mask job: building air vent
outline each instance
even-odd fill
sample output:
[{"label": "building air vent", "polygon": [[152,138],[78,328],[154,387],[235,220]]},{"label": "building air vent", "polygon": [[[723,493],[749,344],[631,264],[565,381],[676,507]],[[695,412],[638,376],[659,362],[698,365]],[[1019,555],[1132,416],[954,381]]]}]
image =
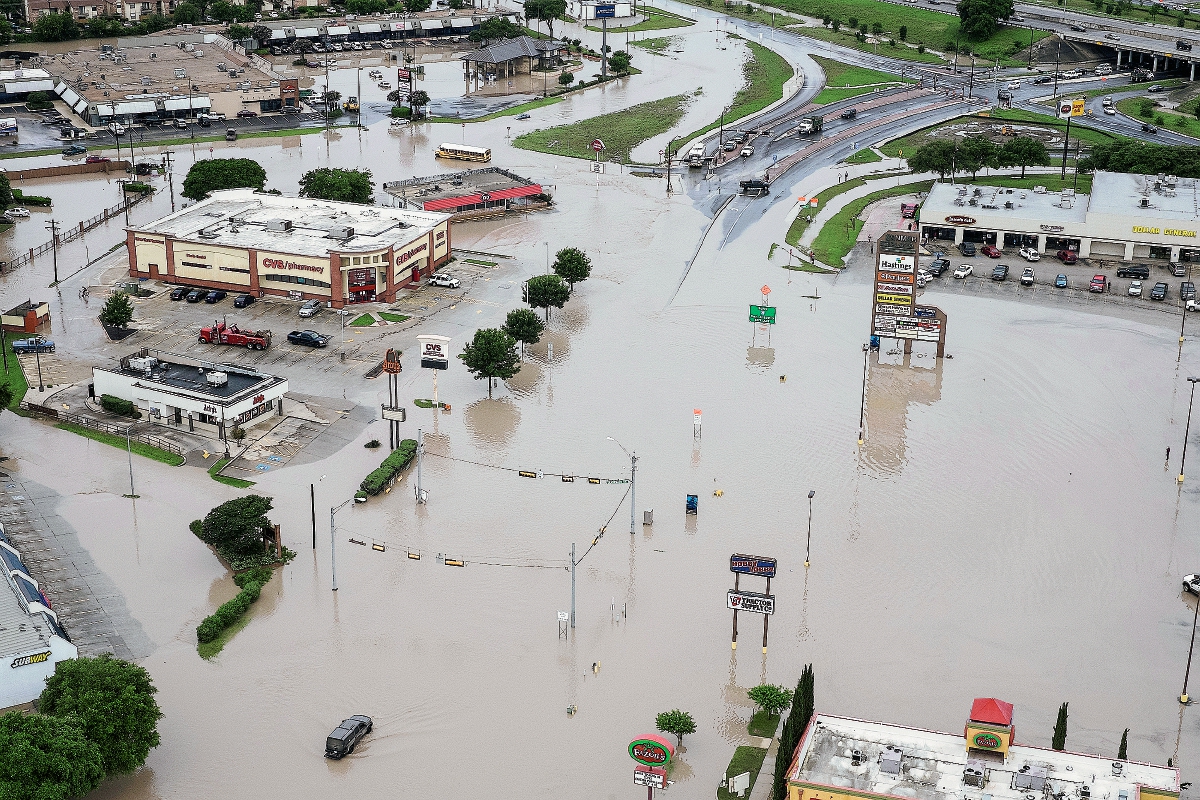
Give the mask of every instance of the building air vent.
[{"label": "building air vent", "polygon": [[350,227],[340,226],[331,228],[326,235],[326,238],[341,240],[346,240],[351,238],[355,235],[354,228]]},{"label": "building air vent", "polygon": [[1034,194],[1044,194],[1048,191],[1045,186],[1035,186],[1032,190]]},{"label": "building air vent", "polygon": [[1139,198],[1139,202],[1138,204],[1140,208],[1148,208],[1150,204],[1150,198],[1144,195]]},{"label": "building air vent", "polygon": [[129,367],[131,370],[148,373],[152,371],[155,366],[159,363],[156,357],[133,357],[129,359]]},{"label": "building air vent", "polygon": [[198,234],[199,238],[211,240],[219,238],[219,234],[213,231],[207,230],[201,230]]},{"label": "building air vent", "polygon": [[216,387],[225,386],[228,382],[228,377],[227,373],[220,371],[207,372],[206,381],[209,386]]},{"label": "building air vent", "polygon": [[1006,201],[1004,205],[1005,209],[1012,210],[1014,207],[1014,203],[1011,201]]},{"label": "building air vent", "polygon": [[968,759],[963,775],[963,781],[965,785],[982,788],[986,785],[987,779],[987,771],[983,762],[978,759]]},{"label": "building air vent", "polygon": [[285,219],[274,219],[267,221],[266,226],[267,231],[286,232],[290,232],[293,227],[292,221]]},{"label": "building air vent", "polygon": [[891,746],[889,746],[885,751],[881,753],[879,762],[881,772],[892,775],[899,775],[901,769],[902,751]]},{"label": "building air vent", "polygon": [[1013,789],[1024,790],[1042,791],[1046,784],[1047,770],[1043,767],[1027,765],[1021,767],[1019,771],[1013,775]]}]

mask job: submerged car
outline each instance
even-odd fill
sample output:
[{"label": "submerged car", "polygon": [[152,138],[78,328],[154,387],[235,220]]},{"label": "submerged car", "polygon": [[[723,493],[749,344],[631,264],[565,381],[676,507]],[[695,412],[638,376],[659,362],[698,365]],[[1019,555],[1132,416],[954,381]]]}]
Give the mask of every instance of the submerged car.
[{"label": "submerged car", "polygon": [[1004,281],[1008,278],[1009,266],[1001,264],[995,267],[992,272],[991,278],[995,281]]},{"label": "submerged car", "polygon": [[1152,287],[1150,298],[1153,301],[1162,301],[1166,299],[1168,292],[1168,285],[1164,282],[1158,282]]},{"label": "submerged car", "polygon": [[992,258],[1002,258],[1002,252],[997,248],[991,245],[984,245],[980,250],[981,253],[987,257]]},{"label": "submerged car", "polygon": [[459,288],[461,284],[459,280],[447,274],[442,273],[438,273],[431,276],[429,280],[430,285],[448,288]]},{"label": "submerged car", "polygon": [[1129,283],[1128,296],[1139,297],[1142,295],[1142,282],[1139,280],[1134,280]]},{"label": "submerged car", "polygon": [[1030,267],[1025,267],[1019,280],[1022,286],[1032,286],[1035,282],[1035,271]]},{"label": "submerged car", "polygon": [[325,753],[326,758],[339,759],[353,752],[355,747],[362,737],[371,732],[373,725],[372,719],[364,715],[354,715],[341,723],[327,738]]},{"label": "submerged car", "polygon": [[1055,288],[1068,288],[1068,277],[1064,274],[1057,274],[1055,281]]},{"label": "submerged car", "polygon": [[1183,577],[1183,588],[1185,591],[1194,595],[1200,596],[1200,574],[1188,574]]},{"label": "submerged car", "polygon": [[52,341],[39,336],[23,339],[13,340],[11,346],[13,352],[18,354],[35,353],[51,353],[55,352],[55,343]]},{"label": "submerged car", "polygon": [[300,317],[305,318],[313,317],[321,310],[322,306],[321,301],[317,300],[308,300],[300,307],[298,312]]}]

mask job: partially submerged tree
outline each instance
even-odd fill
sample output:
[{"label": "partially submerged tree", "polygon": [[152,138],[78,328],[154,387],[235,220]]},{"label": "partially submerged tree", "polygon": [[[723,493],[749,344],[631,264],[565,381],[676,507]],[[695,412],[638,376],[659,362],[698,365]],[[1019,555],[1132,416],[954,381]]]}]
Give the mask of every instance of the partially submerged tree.
[{"label": "partially submerged tree", "polygon": [[234,188],[251,188],[261,190],[266,182],[266,172],[258,162],[247,158],[232,158],[228,159],[204,159],[194,162],[185,178],[183,186],[183,196],[196,201],[203,199],[212,191]]},{"label": "partially submerged tree", "polygon": [[270,498],[252,494],[225,502],[211,510],[201,522],[199,533],[201,539],[219,549],[225,549],[237,555],[253,555],[264,552],[264,534],[271,532],[273,527],[266,514],[273,506]]},{"label": "partially submerged tree", "polygon": [[78,720],[41,714],[25,714],[14,711],[0,716],[0,797],[24,800],[65,800],[86,795],[99,786],[104,774],[99,748],[85,736]]},{"label": "partially submerged tree", "polygon": [[527,281],[527,301],[531,307],[545,309],[546,320],[549,320],[551,307],[562,308],[570,297],[570,289],[557,274],[535,276]]},{"label": "partially submerged tree", "polygon": [[659,713],[656,718],[656,728],[660,731],[677,736],[677,746],[682,747],[682,736],[694,733],[696,729],[696,724],[691,714],[678,709]]},{"label": "partially submerged tree", "polygon": [[524,11],[527,20],[539,20],[547,23],[550,38],[554,39],[553,28],[554,21],[564,15],[567,7],[566,0],[524,0]]},{"label": "partially submerged tree", "polygon": [[518,342],[524,345],[537,343],[546,326],[541,318],[531,309],[520,308],[512,310],[508,313],[502,330]]},{"label": "partially submerged tree", "polygon": [[778,685],[763,684],[752,688],[748,692],[749,699],[770,716],[777,716],[792,703],[793,691]]},{"label": "partially submerged tree", "polygon": [[1065,747],[1067,732],[1068,708],[1068,703],[1064,702],[1060,707],[1054,729],[1052,740],[1052,749],[1062,751]]},{"label": "partially submerged tree", "polygon": [[577,248],[571,247],[559,250],[556,254],[553,269],[554,273],[569,284],[572,291],[575,283],[584,281],[590,276],[591,264],[589,257],[581,250]]},{"label": "partially submerged tree", "polygon": [[515,338],[505,331],[497,329],[480,329],[475,332],[473,340],[465,345],[462,353],[458,356],[475,379],[488,379],[489,400],[492,396],[493,378],[507,379],[513,377],[520,369],[520,360]]},{"label": "partially submerged tree", "polygon": [[126,292],[113,292],[106,301],[99,315],[99,319],[102,324],[110,327],[125,328],[132,319],[134,312],[132,304]]},{"label": "partially submerged tree", "polygon": [[299,182],[301,196],[319,199],[363,204],[373,202],[373,184],[370,170],[352,170],[323,167],[304,173]]}]

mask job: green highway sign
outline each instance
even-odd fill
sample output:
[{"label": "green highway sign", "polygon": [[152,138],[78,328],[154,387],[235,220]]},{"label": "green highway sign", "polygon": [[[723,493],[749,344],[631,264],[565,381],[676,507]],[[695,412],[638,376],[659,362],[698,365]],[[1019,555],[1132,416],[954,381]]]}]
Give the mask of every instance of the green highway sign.
[{"label": "green highway sign", "polygon": [[753,323],[770,324],[775,324],[776,312],[776,308],[771,306],[766,306],[750,305],[749,321]]}]

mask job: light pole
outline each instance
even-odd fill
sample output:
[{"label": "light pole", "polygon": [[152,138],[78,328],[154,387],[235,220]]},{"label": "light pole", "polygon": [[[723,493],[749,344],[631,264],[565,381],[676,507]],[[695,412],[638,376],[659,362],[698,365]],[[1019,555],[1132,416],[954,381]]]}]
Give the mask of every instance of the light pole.
[{"label": "light pole", "polygon": [[1200,616],[1200,598],[1197,598],[1194,614],[1193,627],[1189,649],[1189,653],[1182,692],[1179,698],[1179,702],[1185,705],[1190,702],[1189,696],[1187,692],[1187,686],[1190,673],[1190,669],[1196,634],[1197,625],[1197,621]]},{"label": "light pole", "polygon": [[860,419],[858,443],[861,446],[864,442],[865,392],[868,366],[868,358],[869,348],[868,343],[863,343],[862,347],[864,359],[864,365],[862,387],[860,406]]},{"label": "light pole", "polygon": [[1200,378],[1188,378],[1188,383],[1192,385],[1192,394],[1188,399],[1188,421],[1186,426],[1183,426],[1183,456],[1180,457],[1180,475],[1175,481],[1183,483],[1183,463],[1187,461],[1188,457],[1188,434],[1192,429],[1192,402],[1196,397],[1196,381],[1200,381]]},{"label": "light pole", "polygon": [[[1181,321],[1181,326],[1179,338],[1180,346],[1184,341],[1184,330],[1186,319],[1186,315],[1188,310],[1187,305],[1187,300],[1181,297],[1182,306]],[[1188,282],[1191,282],[1191,265],[1189,261],[1188,268]],[[1078,175],[1078,155],[1077,153],[1076,168],[1076,172]]]},{"label": "light pole", "polygon": [[[317,544],[316,537],[316,523],[315,500],[315,482],[310,484],[310,503],[311,515],[312,533],[313,549],[315,553]],[[319,480],[322,481],[327,477],[323,474]]]},{"label": "light pole", "polygon": [[130,492],[129,496],[131,499],[137,497],[134,487],[134,483],[132,467],[130,432],[133,425],[128,425],[126,428],[127,450],[127,455],[130,478]]},{"label": "light pole", "polygon": [[809,509],[808,514],[808,529],[806,549],[806,558],[804,565],[807,569],[810,565],[811,539],[812,502],[813,498],[815,495],[815,490],[810,490],[808,494]]},{"label": "light pole", "polygon": [[636,491],[636,468],[637,458],[636,453],[631,453],[623,447],[619,441],[612,437],[607,437],[609,440],[614,441],[631,460],[631,515],[630,532],[633,536],[635,532]]},{"label": "light pole", "polygon": [[332,591],[337,591],[338,587],[336,573],[336,531],[335,514],[347,505],[352,502],[354,498],[352,497],[336,507],[331,507],[330,515],[331,527],[331,556],[332,578]]}]

